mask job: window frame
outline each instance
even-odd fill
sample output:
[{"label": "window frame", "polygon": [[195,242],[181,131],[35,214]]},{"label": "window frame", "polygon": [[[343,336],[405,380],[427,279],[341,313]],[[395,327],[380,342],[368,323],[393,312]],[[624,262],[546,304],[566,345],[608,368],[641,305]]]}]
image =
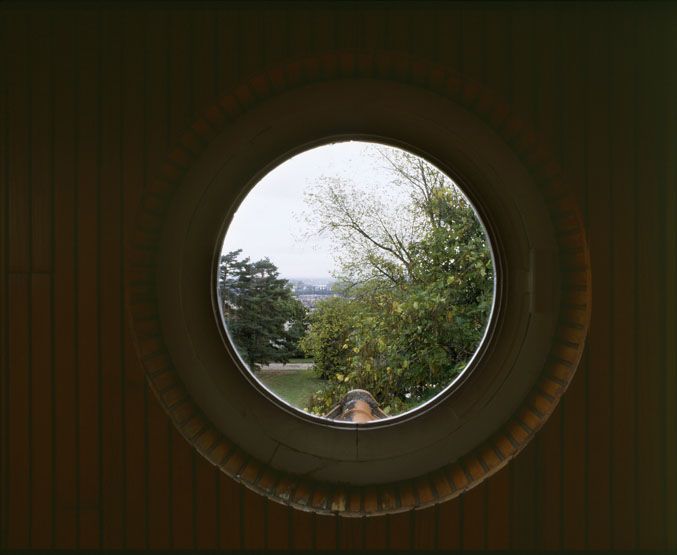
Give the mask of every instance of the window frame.
[{"label": "window frame", "polygon": [[[435,65],[406,58],[349,51],[280,66],[248,80],[210,109],[187,133],[145,195],[129,251],[128,308],[139,355],[153,390],[180,431],[205,457],[235,479],[274,500],[300,509],[351,516],[391,513],[434,504],[456,496],[490,476],[520,452],[553,411],[574,374],[584,346],[590,315],[590,259],[579,209],[562,182],[556,165],[506,106],[481,87]],[[229,343],[220,336],[212,276],[225,224],[221,206],[236,206],[247,188],[296,149],[344,135],[378,138],[424,156],[458,182],[481,216],[495,253],[497,314],[477,361],[484,371],[472,371],[440,401],[382,422],[347,425],[305,418],[263,397],[241,372],[229,372],[227,387],[215,377],[225,368],[207,360],[225,355]],[[514,330],[531,330],[515,348],[521,337]]]}]

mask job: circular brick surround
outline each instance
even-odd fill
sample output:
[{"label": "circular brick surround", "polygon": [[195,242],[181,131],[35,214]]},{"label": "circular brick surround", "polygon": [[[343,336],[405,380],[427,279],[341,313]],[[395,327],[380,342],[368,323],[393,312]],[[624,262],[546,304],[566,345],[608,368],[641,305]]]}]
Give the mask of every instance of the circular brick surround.
[{"label": "circular brick surround", "polygon": [[[126,300],[133,337],[150,386],[180,432],[196,450],[225,473],[255,491],[274,500],[303,510],[347,516],[377,515],[425,507],[458,496],[498,471],[522,450],[549,417],[571,381],[582,354],[590,319],[591,285],[589,255],[583,223],[578,206],[563,181],[560,170],[535,133],[517,118],[505,102],[477,83],[467,80],[444,67],[392,53],[370,53],[350,51],[324,54],[272,68],[245,81],[197,120],[174,148],[143,195],[132,240],[127,246]],[[157,300],[158,254],[169,203],[193,164],[222,130],[265,100],[306,85],[358,78],[365,78],[409,85],[430,91],[458,105],[482,120],[507,144],[525,166],[541,191],[557,241],[560,291],[557,321],[547,360],[535,384],[518,409],[492,436],[458,459],[415,478],[390,483],[352,486],[328,481],[317,481],[279,470],[251,456],[218,429],[189,394],[166,344]]]}]

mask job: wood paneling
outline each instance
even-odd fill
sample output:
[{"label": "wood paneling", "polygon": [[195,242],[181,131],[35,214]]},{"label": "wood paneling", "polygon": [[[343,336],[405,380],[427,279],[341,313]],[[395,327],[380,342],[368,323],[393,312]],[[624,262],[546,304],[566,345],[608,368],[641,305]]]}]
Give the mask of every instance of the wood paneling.
[{"label": "wood paneling", "polygon": [[[141,366],[136,357],[125,313],[121,323],[123,338],[121,345],[121,425],[124,441],[121,454],[123,461],[120,471],[123,483],[123,546],[130,549],[142,549],[148,547],[148,476],[147,430],[146,426],[147,404],[147,390]],[[121,129],[121,177],[120,186],[122,212],[120,216],[123,246],[129,241],[134,220],[134,211],[139,201],[146,171],[147,124],[145,117],[143,101],[146,91],[143,53],[144,49],[145,27],[144,19],[136,12],[123,12],[121,21],[123,41],[121,85],[122,92],[120,121]],[[121,301],[125,295],[125,282],[121,286]],[[122,256],[120,263],[124,276],[125,262]]]},{"label": "wood paneling", "polygon": [[[677,233],[675,75],[677,9],[673,5],[495,4],[321,4],[313,8],[217,4],[169,10],[162,6],[41,10],[11,5],[2,10],[2,230],[2,458],[2,547],[360,549],[677,548],[677,422],[675,251]],[[586,352],[576,377],[562,403],[532,444],[502,471],[461,498],[431,509],[369,519],[340,519],[302,513],[267,501],[222,475],[194,452],[176,431],[146,385],[128,330],[125,310],[124,255],[141,190],[155,177],[167,151],[197,115],[244,76],[291,57],[352,47],[399,50],[438,61],[492,88],[538,131],[557,156],[583,209],[590,243],[593,278],[593,316]]]},{"label": "wood paneling", "polygon": [[633,41],[627,38],[634,36],[633,19],[626,16],[618,20],[612,40],[610,85],[614,92],[609,99],[611,120],[609,135],[611,154],[608,166],[612,184],[611,199],[611,251],[612,277],[608,285],[612,293],[608,321],[613,342],[610,360],[613,370],[611,374],[611,412],[612,424],[611,437],[610,496],[612,532],[611,547],[615,549],[636,547],[636,509],[637,505],[636,458],[635,446],[637,437],[635,393],[637,387],[635,371],[637,363],[635,342],[637,326],[635,297],[637,266],[628,262],[636,257],[637,242],[636,233],[638,226],[636,208],[637,185],[634,181],[636,174],[636,117],[627,117],[635,113],[637,90],[635,70],[637,65],[637,52]]},{"label": "wood paneling", "polygon": [[[660,111],[664,114],[662,135],[664,141],[660,149],[667,161],[665,180],[662,189],[663,195],[664,233],[665,243],[661,256],[664,260],[662,289],[664,297],[664,321],[663,340],[664,386],[663,399],[666,409],[664,434],[665,453],[664,496],[666,525],[666,545],[671,546],[677,545],[677,505],[674,501],[677,497],[677,474],[673,470],[677,465],[677,401],[677,350],[674,345],[677,334],[677,289],[673,286],[677,275],[677,259],[674,255],[677,249],[677,189],[674,185],[677,181],[677,134],[674,130],[677,126],[677,106],[668,93]],[[666,31],[673,22],[667,19],[663,21],[663,42],[659,48],[668,57],[677,50],[677,35]],[[666,74],[666,87],[668,91],[677,91],[677,72]]]}]

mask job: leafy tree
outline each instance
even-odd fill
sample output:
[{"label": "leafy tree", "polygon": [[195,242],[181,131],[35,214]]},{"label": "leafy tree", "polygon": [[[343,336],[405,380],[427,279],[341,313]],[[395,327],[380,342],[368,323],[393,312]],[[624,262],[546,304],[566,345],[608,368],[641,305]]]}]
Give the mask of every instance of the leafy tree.
[{"label": "leafy tree", "polygon": [[305,308],[299,300],[294,297],[287,280],[279,278],[277,267],[266,258],[252,263],[249,258],[240,259],[241,249],[222,255],[220,260],[218,284],[219,296],[222,303],[224,317],[234,344],[240,355],[253,370],[271,362],[286,362],[298,353],[298,340],[305,332],[307,325]]},{"label": "leafy tree", "polygon": [[312,353],[314,357],[314,368],[317,375],[324,379],[331,379],[336,370],[344,365],[346,357],[345,348],[354,327],[355,308],[347,299],[340,297],[329,297],[319,303],[316,311],[312,313],[313,331],[300,339],[299,347],[305,353]]},{"label": "leafy tree", "polygon": [[469,204],[448,177],[421,159],[403,151],[382,150],[381,155],[394,176],[394,186],[405,188],[409,200],[404,203],[359,192],[347,182],[325,178],[307,197],[313,212],[309,217],[319,231],[328,232],[334,237],[341,270],[339,284],[343,297],[321,302],[311,315],[308,335],[301,341],[301,347],[315,358],[317,371],[332,384],[314,397],[311,408],[314,412],[323,413],[351,388],[368,389],[387,412],[393,414],[405,410],[438,393],[465,367],[481,338],[490,310],[493,288],[493,267],[484,232]]}]

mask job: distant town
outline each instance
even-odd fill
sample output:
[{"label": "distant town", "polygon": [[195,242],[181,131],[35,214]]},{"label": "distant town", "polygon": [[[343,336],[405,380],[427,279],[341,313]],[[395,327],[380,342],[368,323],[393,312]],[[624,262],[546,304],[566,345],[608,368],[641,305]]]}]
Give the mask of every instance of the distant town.
[{"label": "distant town", "polygon": [[294,295],[311,311],[314,309],[317,302],[328,297],[337,296],[338,294],[332,291],[333,280],[330,279],[300,278],[287,279],[292,288]]}]

